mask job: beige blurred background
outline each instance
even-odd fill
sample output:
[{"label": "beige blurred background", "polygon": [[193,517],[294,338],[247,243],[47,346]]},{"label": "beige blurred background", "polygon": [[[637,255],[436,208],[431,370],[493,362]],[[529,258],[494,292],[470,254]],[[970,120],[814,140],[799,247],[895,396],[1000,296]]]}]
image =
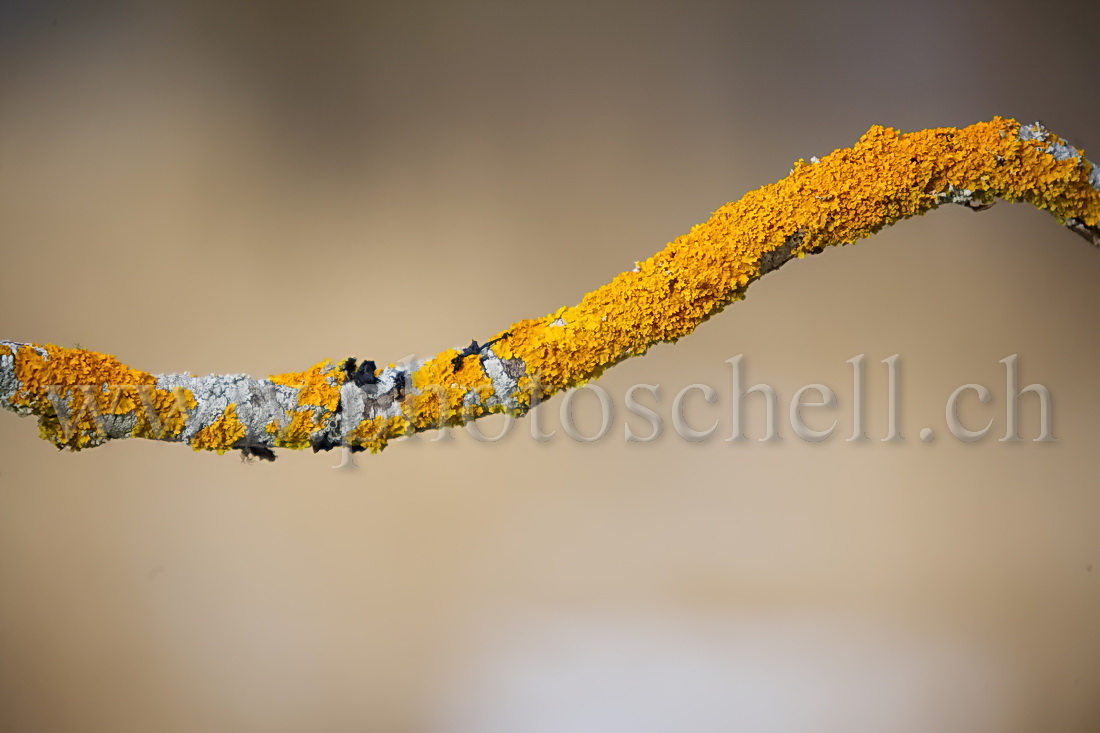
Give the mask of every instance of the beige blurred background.
[{"label": "beige blurred background", "polygon": [[[599,381],[619,407],[608,438],[582,445],[562,434],[556,398],[541,419],[553,440],[534,441],[524,420],[501,442],[409,440],[336,471],[339,454],[282,453],[274,466],[138,440],[70,455],[38,439],[34,422],[0,414],[0,730],[18,732],[363,731],[425,733],[808,731],[1066,732],[1100,730],[1100,384],[1097,380],[1100,254],[1035,209],[1003,204],[981,214],[947,208],[858,244],[787,265],[688,338],[616,367]],[[0,3],[0,338],[95,348],[144,370],[271,374],[351,355],[385,362],[483,339],[512,322],[571,304],[742,193],[785,176],[794,160],[850,145],[874,122],[910,130],[1009,116],[1037,119],[1100,158],[1095,37],[1100,10],[1069,3],[771,4],[702,2],[665,3]],[[730,357],[745,354],[746,384],[769,382],[785,404],[803,383],[834,387],[840,404],[806,419],[814,428],[839,420],[836,435],[817,445],[797,440],[781,409],[780,443],[729,443]],[[1004,356],[1020,354],[1020,386],[1039,381],[1053,393],[1055,443],[1039,443],[1036,398],[1020,399],[1023,443],[1004,443]],[[623,427],[649,432],[624,406],[623,394],[635,383],[659,385],[665,436],[650,444],[627,444]],[[945,397],[967,382],[987,385],[994,401],[963,400],[970,427],[995,419],[990,437],[967,445],[944,429]],[[715,387],[719,405],[691,397],[694,426],[722,420],[711,441],[683,442],[668,423],[673,395],[694,382]],[[851,444],[851,357],[866,353],[868,442]],[[886,444],[885,358],[900,353],[902,442]],[[595,398],[582,393],[573,404],[582,430],[596,430]],[[762,410],[748,402],[749,435],[763,434]]]}]

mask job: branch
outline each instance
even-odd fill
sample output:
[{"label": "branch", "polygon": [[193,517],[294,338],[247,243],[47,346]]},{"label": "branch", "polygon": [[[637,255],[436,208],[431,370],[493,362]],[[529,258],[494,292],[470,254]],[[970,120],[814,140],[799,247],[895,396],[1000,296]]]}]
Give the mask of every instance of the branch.
[{"label": "branch", "polygon": [[323,361],[304,371],[256,379],[243,375],[152,374],[129,368],[111,356],[85,350],[0,341],[0,404],[18,414],[38,416],[42,438],[76,451],[115,439],[139,437],[186,443],[196,450],[239,451],[274,460],[274,448],[327,450],[340,445],[377,452],[395,437],[464,423],[498,411],[521,416],[542,399],[595,378],[623,359],[644,354],[653,343],[680,339],[728,304],[744,297],[749,284],[793,258],[819,252],[828,245],[852,243],[902,219],[923,214],[947,202],[982,210],[998,199],[1026,202],[1049,211],[1067,228],[1100,247],[1100,170],[1079,151],[1037,123],[1023,126],[1011,119],[998,118],[967,127],[930,129],[902,135],[892,128],[874,126],[853,146],[812,161],[797,160],[789,176],[719,208],[711,218],[573,305],[540,318],[520,321],[484,342],[447,350],[426,361],[406,365]]}]

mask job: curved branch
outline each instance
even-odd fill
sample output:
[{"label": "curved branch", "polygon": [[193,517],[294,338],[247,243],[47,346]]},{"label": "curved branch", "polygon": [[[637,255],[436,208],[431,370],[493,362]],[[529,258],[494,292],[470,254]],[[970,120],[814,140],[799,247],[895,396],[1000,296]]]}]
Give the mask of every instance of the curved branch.
[{"label": "curved branch", "polygon": [[1027,202],[1049,211],[1066,227],[1100,247],[1100,170],[1079,151],[1040,125],[996,118],[967,127],[930,129],[902,135],[893,129],[874,125],[856,144],[820,159],[797,160],[789,176],[719,208],[711,218],[606,285],[587,294],[580,303],[539,318],[520,321],[484,342],[447,350],[426,361],[406,365],[323,361],[304,371],[255,380],[244,375],[153,374],[129,368],[111,356],[78,349],[0,341],[0,405],[19,414],[38,416],[42,438],[75,450],[122,438],[140,437],[187,443],[197,450],[239,450],[273,460],[273,448],[379,450],[396,437],[445,426],[456,426],[498,411],[521,416],[541,399],[600,376],[605,369],[628,357],[642,355],[653,343],[678,340],[726,305],[743,297],[750,283],[794,258],[821,251],[826,246],[852,243],[902,219],[926,213],[947,202],[982,210],[998,199]]}]

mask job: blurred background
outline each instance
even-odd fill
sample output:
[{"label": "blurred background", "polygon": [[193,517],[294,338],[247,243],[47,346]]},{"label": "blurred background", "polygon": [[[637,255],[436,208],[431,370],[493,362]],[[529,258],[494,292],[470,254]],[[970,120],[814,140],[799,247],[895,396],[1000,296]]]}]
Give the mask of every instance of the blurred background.
[{"label": "blurred background", "polygon": [[[645,733],[651,731],[1080,731],[1100,729],[1100,495],[1096,321],[1100,306],[1100,254],[1038,210],[1003,203],[982,214],[948,207],[857,244],[786,265],[688,338],[617,366],[599,381],[618,407],[606,438],[581,444],[562,433],[559,397],[541,409],[542,443],[522,420],[499,442],[421,435],[338,471],[339,453],[282,452],[273,466],[137,440],[70,455],[38,439],[34,422],[0,414],[0,730],[17,732],[368,731],[423,733]],[[97,349],[142,370],[269,375],[353,355],[385,362],[438,352],[572,303],[746,192],[786,176],[793,161],[852,145],[872,123],[903,129],[964,125],[1001,115],[1042,122],[1100,160],[1095,38],[1100,6],[1057,2],[794,3],[442,2],[41,2],[0,2],[0,338]],[[763,403],[746,401],[747,442],[730,442],[731,357],[744,354],[745,386],[766,381],[780,394],[780,441],[763,444]],[[1019,354],[1020,387],[1037,381],[1052,392],[1055,442],[1038,442],[1038,400],[1020,398],[1022,442],[999,442],[1005,431],[1005,356]],[[837,427],[822,443],[799,441],[786,418],[789,399],[808,382],[832,386],[839,404],[805,413],[812,428]],[[963,397],[962,420],[973,429],[995,421],[984,441],[960,443],[945,430],[945,398],[968,382],[988,386],[992,402]],[[693,393],[687,417],[698,430],[719,419],[715,437],[695,444],[678,438],[669,421],[673,396],[696,382],[715,387],[716,405]],[[637,397],[664,418],[665,435],[649,443],[627,443],[624,428],[647,436],[648,424],[625,410],[624,394],[635,383],[661,386]],[[865,354],[868,441],[849,442],[853,397],[849,359]],[[899,353],[901,441],[887,443],[886,357]],[[591,436],[601,426],[595,396],[582,393],[571,404],[579,429]],[[478,423],[491,436],[504,422]]]}]

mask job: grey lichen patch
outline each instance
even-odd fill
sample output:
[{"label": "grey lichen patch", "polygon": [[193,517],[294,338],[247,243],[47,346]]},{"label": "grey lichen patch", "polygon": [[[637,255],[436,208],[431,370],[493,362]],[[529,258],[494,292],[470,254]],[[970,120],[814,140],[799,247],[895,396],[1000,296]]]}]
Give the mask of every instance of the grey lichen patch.
[{"label": "grey lichen patch", "polygon": [[367,385],[367,387],[374,386],[373,395],[378,396],[390,394],[405,387],[409,380],[409,372],[399,366],[397,367],[386,367],[378,377],[376,385]]},{"label": "grey lichen patch", "polygon": [[1018,139],[1026,141],[1029,140],[1037,140],[1041,142],[1046,142],[1050,136],[1050,132],[1038,120],[1028,125],[1021,124],[1018,133]]},{"label": "grey lichen patch", "polygon": [[1096,165],[1087,160],[1083,152],[1077,148],[1054,138],[1048,129],[1043,126],[1041,122],[1036,121],[1030,125],[1021,125],[1018,134],[1018,140],[1035,140],[1049,143],[1042,151],[1048,154],[1058,161],[1073,159],[1077,159],[1082,166],[1089,166],[1087,180],[1095,190],[1100,191],[1100,172]]},{"label": "grey lichen patch", "polygon": [[189,415],[180,436],[181,440],[188,442],[200,431],[223,417],[229,405],[234,404],[237,419],[245,426],[247,439],[258,444],[273,445],[274,438],[265,428],[273,422],[282,427],[289,424],[291,413],[297,409],[297,390],[265,380],[252,379],[243,374],[197,377],[183,373],[156,375],[156,388],[170,391],[180,388],[190,391],[197,404]]},{"label": "grey lichen patch", "polygon": [[102,425],[103,431],[107,439],[113,439],[126,438],[131,436],[137,424],[137,417],[133,412],[122,414],[107,414],[102,416]]},{"label": "grey lichen patch", "polygon": [[1051,155],[1058,161],[1070,159],[1083,159],[1083,155],[1080,151],[1073,147],[1060,142],[1052,142],[1043,151]]},{"label": "grey lichen patch", "polygon": [[341,386],[340,395],[340,434],[345,435],[362,422],[366,413],[366,404],[362,388],[358,387],[354,382],[348,381]]},{"label": "grey lichen patch", "polygon": [[289,424],[292,412],[297,408],[297,390],[283,385],[278,385],[266,379],[258,380],[252,379],[247,382],[248,398],[246,402],[238,403],[236,409],[237,418],[246,426],[246,440],[253,443],[270,444],[274,441],[266,427],[274,423],[280,431]]},{"label": "grey lichen patch", "polygon": [[[514,375],[515,367],[514,362],[518,362],[522,370],[522,360],[501,360],[489,346],[485,351],[482,361],[482,365],[492,384],[494,396],[488,401],[491,405],[494,401],[502,405],[509,410],[514,410],[518,408],[518,404],[515,398],[515,394],[518,388],[518,375]],[[508,369],[510,361],[512,364],[512,370]]]},{"label": "grey lichen patch", "polygon": [[0,399],[4,404],[4,406],[14,410],[15,406],[10,403],[10,399],[18,392],[20,385],[15,372],[15,350],[23,345],[8,341],[0,341],[1,344],[9,348],[12,353],[8,354],[0,354]]}]

